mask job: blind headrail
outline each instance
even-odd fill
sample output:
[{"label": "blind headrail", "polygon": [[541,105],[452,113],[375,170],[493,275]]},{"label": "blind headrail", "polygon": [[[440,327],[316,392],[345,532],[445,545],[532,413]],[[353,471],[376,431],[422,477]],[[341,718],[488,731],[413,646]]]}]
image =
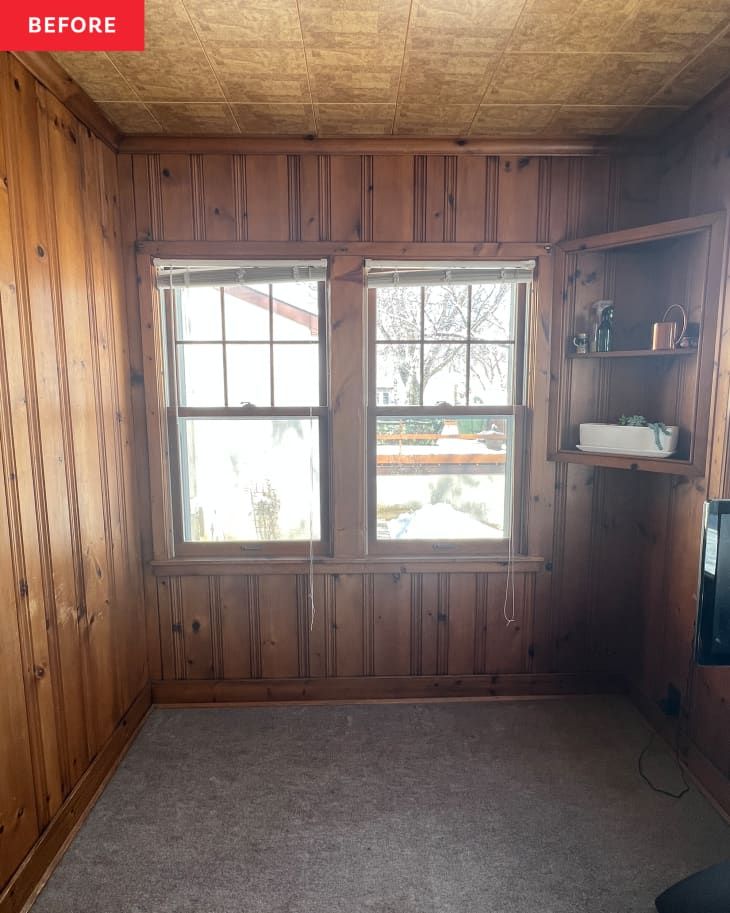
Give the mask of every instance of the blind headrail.
[{"label": "blind headrail", "polygon": [[297,282],[318,282],[326,279],[327,267],[326,260],[301,261],[233,262],[164,260],[154,259],[157,272],[156,284],[159,289],[194,287],[225,287],[262,284]]}]

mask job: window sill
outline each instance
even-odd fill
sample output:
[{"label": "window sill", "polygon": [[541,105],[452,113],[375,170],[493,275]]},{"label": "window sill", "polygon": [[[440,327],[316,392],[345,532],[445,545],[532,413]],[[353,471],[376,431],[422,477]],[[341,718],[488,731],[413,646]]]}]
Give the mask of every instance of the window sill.
[{"label": "window sill", "polygon": [[[392,556],[375,556],[359,558],[314,557],[313,570],[315,574],[362,573],[437,573],[441,572],[504,573],[508,565],[507,556],[460,556],[448,557],[441,555],[420,557]],[[176,558],[149,562],[154,576],[210,575],[225,574],[239,575],[286,574],[308,574],[310,562],[306,559],[274,558]],[[520,555],[512,557],[512,565],[516,573],[538,573],[544,570],[544,558],[537,556],[525,556]]]}]

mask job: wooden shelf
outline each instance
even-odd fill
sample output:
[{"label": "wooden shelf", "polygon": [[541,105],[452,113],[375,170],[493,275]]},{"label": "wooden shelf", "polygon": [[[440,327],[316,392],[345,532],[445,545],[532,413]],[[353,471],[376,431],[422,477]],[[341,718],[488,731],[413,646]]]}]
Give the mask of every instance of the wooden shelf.
[{"label": "wooden shelf", "polygon": [[576,450],[564,449],[557,452],[555,459],[560,462],[567,462],[611,468],[648,471],[658,473],[691,476],[701,475],[703,471],[687,460],[668,458],[642,458],[626,456],[582,452]]},{"label": "wooden shelf", "polygon": [[605,359],[628,358],[651,358],[684,357],[696,355],[698,350],[695,346],[694,348],[683,348],[663,350],[653,350],[649,349],[616,351],[604,352],[592,352],[583,354],[575,353],[567,353],[566,357],[569,359],[581,360],[586,359]]},{"label": "wooden shelf", "polygon": [[[555,250],[548,433],[548,458],[563,462],[685,476],[702,476],[706,468],[711,399],[701,392],[711,389],[724,247],[725,213],[712,213],[650,225],[646,225],[557,243]],[[578,425],[587,422],[610,422],[629,412],[680,427],[679,459],[587,453],[575,449]],[[680,303],[698,335],[697,347],[660,350],[649,349],[652,325],[664,318],[668,302]],[[614,351],[578,354],[566,341],[595,322],[597,302],[610,299],[615,302],[613,330]],[[591,361],[591,368],[578,368],[580,360]]]}]

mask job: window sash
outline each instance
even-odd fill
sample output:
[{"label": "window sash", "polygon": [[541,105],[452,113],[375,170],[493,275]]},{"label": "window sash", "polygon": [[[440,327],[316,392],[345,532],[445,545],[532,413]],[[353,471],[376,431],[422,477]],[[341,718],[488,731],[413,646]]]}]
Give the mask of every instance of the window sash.
[{"label": "window sash", "polygon": [[[377,290],[370,285],[367,292],[368,322],[367,348],[368,352],[367,473],[368,551],[374,555],[421,556],[425,553],[463,556],[485,554],[498,555],[519,554],[524,548],[523,536],[525,443],[526,408],[522,405],[525,388],[525,360],[528,283],[523,279],[516,285],[514,299],[513,334],[506,339],[494,340],[494,344],[514,346],[511,364],[512,404],[459,405],[445,404],[429,406],[377,405],[377,347],[391,340],[377,340]],[[499,539],[483,538],[475,539],[427,540],[404,539],[400,540],[377,539],[377,419],[389,416],[448,416],[453,418],[488,415],[493,417],[512,416],[513,422],[512,462],[505,466],[505,481],[509,480],[510,502],[510,536]],[[424,323],[422,318],[420,337],[406,342],[422,346],[433,341],[424,339]],[[470,345],[478,340],[466,336],[459,340],[446,340],[451,344]],[[423,398],[423,382],[419,394]]]},{"label": "window sash", "polygon": [[[320,537],[311,543],[311,554],[318,556],[329,554],[331,546],[329,488],[330,421],[327,403],[326,299],[321,282],[319,288],[319,333],[317,341],[303,344],[319,346],[319,403],[311,406],[257,406],[248,404],[239,406],[181,406],[179,400],[177,349],[181,345],[192,346],[204,340],[178,341],[176,330],[175,296],[168,286],[161,289],[160,299],[165,337],[164,355],[168,451],[169,455],[174,549],[176,557],[240,558],[247,556],[259,558],[306,558],[310,553],[310,540],[192,541],[185,539],[183,458],[179,436],[181,419],[216,419],[317,418],[319,428],[319,491]],[[239,341],[229,343],[222,332],[222,338],[211,342],[222,345],[246,345]],[[263,345],[287,345],[288,341],[272,339]],[[274,369],[271,363],[269,369],[270,376]]]},{"label": "window sash", "polygon": [[[367,466],[368,532],[369,552],[374,555],[422,556],[426,553],[471,556],[483,554],[497,555],[520,554],[524,549],[524,485],[527,408],[522,405],[489,407],[390,407],[374,406],[368,409],[367,432]],[[389,416],[423,418],[430,416],[447,416],[455,419],[487,415],[494,418],[511,417],[513,422],[512,439],[512,460],[505,462],[505,486],[509,493],[510,523],[510,535],[502,538],[457,539],[379,539],[377,533],[378,522],[377,517],[378,502],[377,495],[377,419]]]},{"label": "window sash", "polygon": [[[426,337],[424,312],[425,302],[422,293],[420,307],[421,315],[419,336],[388,339],[378,337],[377,310],[377,289],[369,286],[367,294],[368,320],[368,403],[376,403],[378,365],[377,356],[379,347],[390,345],[410,345],[419,347],[420,370],[419,385],[419,396],[422,402],[425,388],[423,373],[426,345],[443,345],[464,346],[466,356],[465,395],[468,404],[470,396],[472,347],[476,345],[492,345],[512,348],[509,366],[509,393],[512,403],[521,404],[524,398],[525,384],[525,361],[527,309],[529,282],[521,281],[514,286],[512,332],[503,338],[476,337],[471,335],[472,295],[470,287],[468,305],[468,320],[464,336],[456,338],[436,337]],[[488,404],[478,406],[486,412],[492,407]],[[503,405],[495,405],[494,409],[500,409]]]},{"label": "window sash", "polygon": [[[167,429],[170,459],[175,553],[177,557],[239,557],[247,556],[304,558],[310,554],[310,540],[306,538],[297,540],[246,540],[201,542],[185,539],[184,500],[184,478],[185,468],[182,464],[183,456],[180,444],[180,420],[191,417],[204,419],[231,418],[244,421],[270,417],[285,418],[309,418],[309,410],[296,414],[280,410],[273,414],[264,409],[232,416],[227,410],[222,414],[213,415],[194,410],[195,416],[176,414],[168,408]],[[327,409],[312,413],[318,418],[319,436],[319,497],[320,537],[311,541],[311,554],[318,556],[327,555],[330,549],[329,502],[329,462],[328,457],[330,442],[329,418]]]}]

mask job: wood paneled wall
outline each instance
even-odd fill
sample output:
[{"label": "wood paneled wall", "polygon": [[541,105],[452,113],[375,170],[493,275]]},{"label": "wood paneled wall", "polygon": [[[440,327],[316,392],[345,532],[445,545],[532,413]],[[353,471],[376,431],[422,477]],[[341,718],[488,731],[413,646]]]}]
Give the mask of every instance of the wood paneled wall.
[{"label": "wood paneled wall", "polygon": [[[712,402],[709,442],[708,472],[703,478],[661,477],[647,478],[638,503],[643,547],[641,562],[640,636],[633,676],[638,692],[650,712],[665,695],[670,682],[682,692],[684,707],[680,730],[683,747],[701,778],[723,803],[730,810],[730,669],[699,668],[692,661],[703,503],[707,498],[730,497],[730,291],[726,280],[720,313],[715,375],[712,387],[700,392]],[[730,91],[725,91],[703,118],[696,118],[700,128],[660,155],[642,157],[623,163],[624,177],[619,219],[626,225],[730,209]],[[726,244],[725,277],[728,263]]]},{"label": "wood paneled wall", "polygon": [[121,252],[116,154],[96,139],[17,62],[0,54],[0,453],[4,483],[0,493],[0,908],[5,909],[2,887],[50,823],[147,681],[127,356],[127,334]]},{"label": "wood paneled wall", "polygon": [[[389,573],[366,560],[360,572],[322,574],[317,579],[320,609],[313,631],[307,631],[301,576],[240,571],[233,565],[199,576],[184,566],[147,574],[151,674],[157,680],[416,675],[622,671],[631,647],[624,635],[635,616],[635,559],[630,543],[636,534],[636,518],[621,511],[636,496],[637,480],[628,473],[546,462],[546,426],[549,367],[549,295],[532,321],[530,403],[533,408],[527,538],[529,553],[545,559],[538,571],[517,569],[518,625],[505,627],[503,575],[465,568],[449,572]],[[417,243],[422,256],[448,257],[451,244],[467,244],[475,256],[488,242],[550,242],[613,228],[619,193],[616,167],[608,157],[360,154],[354,141],[352,154],[186,154],[181,140],[177,152],[119,156],[127,255],[130,272],[134,270],[134,241],[221,242],[256,242],[259,257],[300,241],[329,242],[351,257],[365,249],[370,257],[387,248],[390,257]],[[142,347],[139,339],[132,346],[134,375],[143,374]],[[144,534],[146,560],[153,556],[149,525]],[[141,300],[142,322],[151,303]],[[142,390],[136,389],[138,409],[143,410]]]}]

